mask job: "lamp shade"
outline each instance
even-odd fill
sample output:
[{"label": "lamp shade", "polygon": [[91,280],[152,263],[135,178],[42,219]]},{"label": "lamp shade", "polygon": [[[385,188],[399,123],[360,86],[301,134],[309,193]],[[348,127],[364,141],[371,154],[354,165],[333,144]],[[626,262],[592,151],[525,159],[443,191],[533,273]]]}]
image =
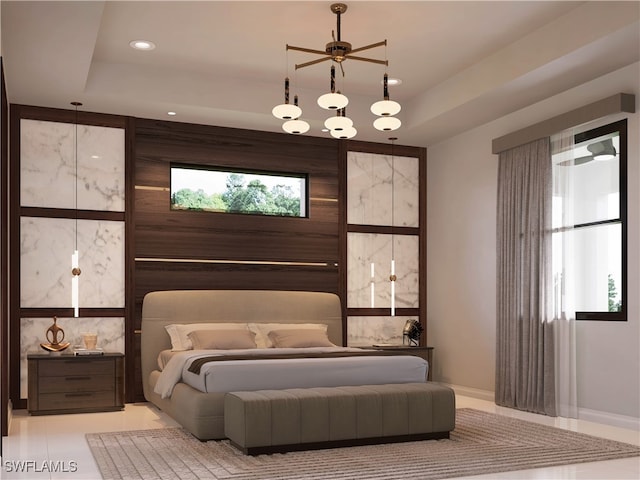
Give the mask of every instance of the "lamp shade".
[{"label": "lamp shade", "polygon": [[285,132],[292,134],[301,134],[305,133],[310,129],[310,125],[306,122],[301,120],[290,120],[285,122],[282,127]]},{"label": "lamp shade", "polygon": [[374,127],[378,130],[383,131],[390,131],[398,129],[401,125],[401,121],[395,117],[384,116],[377,119],[373,122]]},{"label": "lamp shade", "polygon": [[322,95],[318,98],[317,102],[320,107],[329,110],[335,110],[343,108],[348,104],[348,99],[346,96],[339,93],[329,93]]},{"label": "lamp shade", "polygon": [[348,139],[353,137],[357,134],[357,130],[353,127],[350,127],[346,129],[341,131],[333,130],[332,129],[331,134],[334,138],[343,139]]},{"label": "lamp shade", "polygon": [[332,131],[343,131],[353,126],[353,122],[350,118],[343,116],[336,116],[328,118],[324,123],[324,126],[328,129]]},{"label": "lamp shade", "polygon": [[371,105],[371,112],[379,116],[391,116],[395,115],[400,112],[401,108],[400,104],[394,101],[388,100],[381,100]]},{"label": "lamp shade", "polygon": [[285,120],[295,119],[301,116],[302,112],[301,108],[296,105],[286,103],[275,106],[272,110],[272,114],[277,118]]}]

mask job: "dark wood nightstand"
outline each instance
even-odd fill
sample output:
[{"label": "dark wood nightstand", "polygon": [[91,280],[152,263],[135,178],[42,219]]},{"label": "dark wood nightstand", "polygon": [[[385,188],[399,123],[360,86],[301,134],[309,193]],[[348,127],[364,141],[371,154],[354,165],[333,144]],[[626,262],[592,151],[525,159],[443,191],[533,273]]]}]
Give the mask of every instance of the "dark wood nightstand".
[{"label": "dark wood nightstand", "polygon": [[429,364],[427,378],[428,382],[432,380],[433,364],[433,347],[427,346],[390,345],[386,345],[380,346],[373,346],[370,348],[381,350],[397,352],[399,354],[408,354],[420,357],[426,360]]},{"label": "dark wood nightstand", "polygon": [[87,355],[77,356],[70,354],[55,355],[45,354],[28,354],[28,412],[33,415],[98,412],[122,410],[124,406],[124,355],[120,353],[106,353],[102,355]]}]

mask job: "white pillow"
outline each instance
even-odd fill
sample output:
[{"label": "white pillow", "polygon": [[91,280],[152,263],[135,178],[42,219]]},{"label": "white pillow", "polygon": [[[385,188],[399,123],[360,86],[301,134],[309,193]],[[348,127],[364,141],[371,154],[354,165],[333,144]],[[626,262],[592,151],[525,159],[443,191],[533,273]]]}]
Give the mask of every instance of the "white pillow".
[{"label": "white pillow", "polygon": [[181,351],[193,349],[193,345],[188,336],[189,333],[196,330],[218,330],[241,329],[249,330],[247,323],[192,323],[190,324],[170,324],[165,326],[165,328],[170,337],[172,346],[172,351]]},{"label": "white pillow", "polygon": [[327,333],[327,324],[311,323],[303,323],[299,324],[285,323],[248,323],[248,329],[256,333],[255,341],[258,348],[273,348],[274,344],[269,337],[269,333],[273,330],[292,329],[317,329]]}]

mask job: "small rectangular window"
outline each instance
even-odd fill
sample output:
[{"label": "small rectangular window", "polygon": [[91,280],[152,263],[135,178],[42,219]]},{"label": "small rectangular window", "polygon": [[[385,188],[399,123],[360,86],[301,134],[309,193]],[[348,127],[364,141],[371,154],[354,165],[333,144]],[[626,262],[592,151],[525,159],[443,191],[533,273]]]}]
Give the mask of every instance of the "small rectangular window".
[{"label": "small rectangular window", "polygon": [[171,210],[200,211],[296,217],[307,217],[307,187],[308,179],[307,174],[261,172],[178,165],[171,165]]}]

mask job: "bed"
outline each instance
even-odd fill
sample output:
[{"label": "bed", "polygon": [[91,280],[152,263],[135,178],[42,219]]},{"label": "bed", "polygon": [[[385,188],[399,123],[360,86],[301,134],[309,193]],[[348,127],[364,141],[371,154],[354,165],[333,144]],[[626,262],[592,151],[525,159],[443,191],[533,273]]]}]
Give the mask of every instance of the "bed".
[{"label": "bed", "polygon": [[[260,390],[266,388],[276,389],[398,383],[425,382],[428,366],[424,360],[415,356],[388,355],[383,352],[363,352],[359,349],[338,348],[312,342],[312,348],[302,348],[287,341],[286,333],[307,335],[307,329],[315,331],[319,325],[326,326],[325,338],[334,345],[343,346],[341,305],[338,297],[331,293],[251,290],[181,290],[152,292],[145,296],[142,311],[141,368],[145,398],[168,414],[196,437],[203,440],[224,438],[224,397],[227,392]],[[220,350],[202,349],[208,328],[223,329],[225,334],[237,329],[244,330],[246,326],[260,348]],[[193,332],[188,337],[196,344],[173,351],[176,339],[168,334],[167,325],[189,326]],[[233,357],[219,359],[223,355]],[[262,358],[263,354],[273,358]]]}]

